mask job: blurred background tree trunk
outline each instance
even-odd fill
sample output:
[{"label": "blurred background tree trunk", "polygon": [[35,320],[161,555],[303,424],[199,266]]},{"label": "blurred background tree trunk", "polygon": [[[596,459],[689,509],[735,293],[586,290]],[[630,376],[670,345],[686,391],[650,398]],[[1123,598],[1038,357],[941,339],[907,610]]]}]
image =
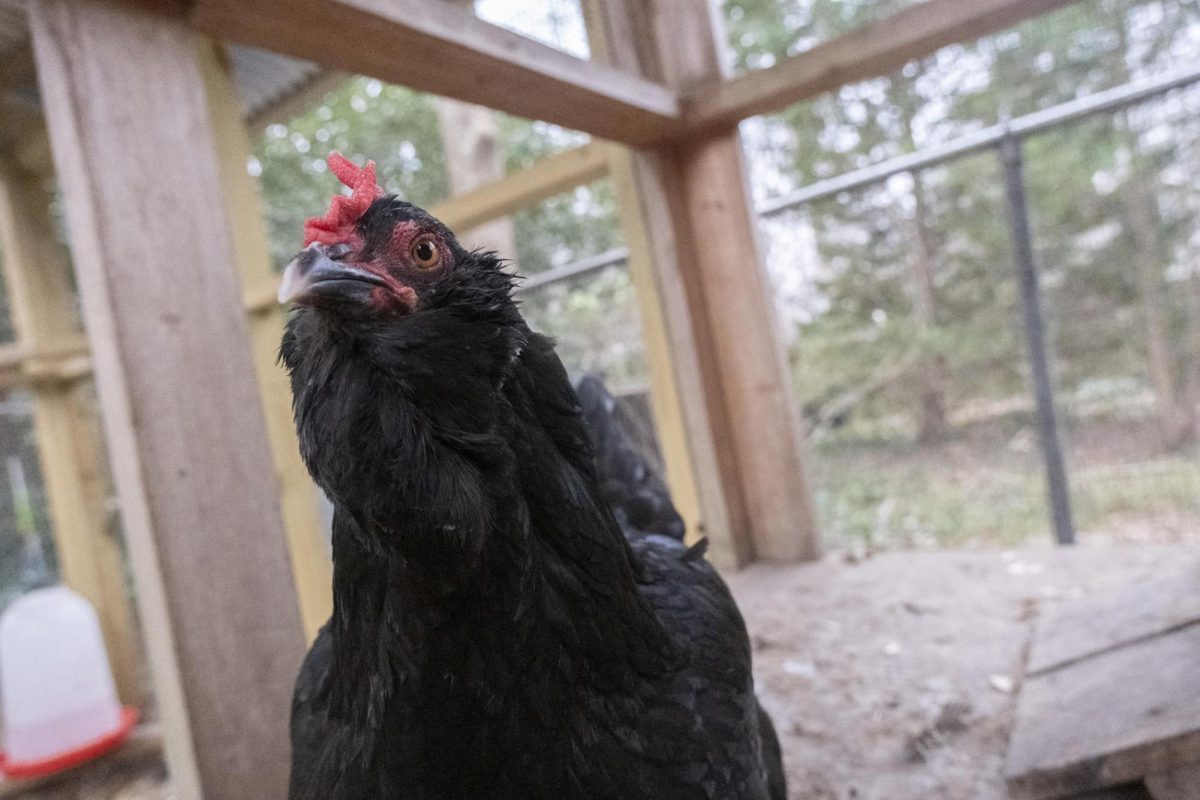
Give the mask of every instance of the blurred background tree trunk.
[{"label": "blurred background tree trunk", "polygon": [[1165,446],[1176,446],[1187,437],[1189,423],[1176,378],[1174,354],[1169,339],[1167,314],[1162,272],[1159,259],[1160,248],[1157,205],[1153,188],[1145,171],[1146,166],[1135,161],[1134,172],[1127,184],[1125,198],[1126,217],[1135,246],[1134,262],[1144,317],[1149,376],[1154,389],[1161,437]]}]

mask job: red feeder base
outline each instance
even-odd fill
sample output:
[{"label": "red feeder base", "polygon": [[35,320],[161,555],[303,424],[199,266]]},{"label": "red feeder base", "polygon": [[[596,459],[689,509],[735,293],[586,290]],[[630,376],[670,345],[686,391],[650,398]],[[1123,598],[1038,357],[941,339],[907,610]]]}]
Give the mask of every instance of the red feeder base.
[{"label": "red feeder base", "polygon": [[4,753],[0,752],[0,770],[5,776],[16,779],[24,779],[48,776],[79,765],[105,754],[116,748],[127,739],[138,719],[138,711],[133,708],[122,708],[119,727],[112,732],[70,751],[43,760],[22,762],[9,760]]}]

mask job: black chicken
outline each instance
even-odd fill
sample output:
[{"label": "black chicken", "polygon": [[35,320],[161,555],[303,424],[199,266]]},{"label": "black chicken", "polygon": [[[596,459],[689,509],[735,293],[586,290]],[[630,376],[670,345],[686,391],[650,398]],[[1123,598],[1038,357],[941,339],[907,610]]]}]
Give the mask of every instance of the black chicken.
[{"label": "black chicken", "polygon": [[[657,480],[635,464],[632,473],[645,485],[605,489],[578,400],[549,340],[528,330],[511,295],[512,278],[493,254],[463,251],[450,231],[427,213],[378,189],[372,163],[361,170],[334,153],[329,166],[355,193],[335,198],[328,215],[307,224],[306,248],[286,269],[279,297],[297,305],[283,340],[280,357],[290,372],[302,454],[312,475],[333,501],[334,613],[310,652],[298,680],[293,709],[292,800],[560,800],[567,798],[682,800],[781,800],[785,797],[778,742],[754,695],[746,630],[728,590],[697,548],[683,545],[679,517],[652,498]],[[628,447],[611,431],[597,431],[604,462],[629,464]],[[594,416],[609,402],[595,385],[586,390]],[[619,504],[624,533],[609,498]]]}]

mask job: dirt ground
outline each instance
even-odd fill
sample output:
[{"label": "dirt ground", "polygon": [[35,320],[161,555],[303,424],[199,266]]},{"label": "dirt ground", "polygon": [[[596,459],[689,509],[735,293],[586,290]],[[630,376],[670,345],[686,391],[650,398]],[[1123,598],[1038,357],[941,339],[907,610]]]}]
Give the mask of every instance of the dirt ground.
[{"label": "dirt ground", "polygon": [[[1070,600],[1114,592],[1134,582],[1158,579],[1200,559],[1200,550],[1181,546],[1108,546],[1058,550],[942,552],[898,552],[853,559],[834,553],[812,566],[759,566],[733,576],[730,582],[746,617],[754,644],[759,692],[781,735],[793,800],[1001,800],[1006,797],[1001,773],[1012,712],[1032,623],[1042,613]],[[22,795],[32,800],[167,800],[171,795],[160,765],[152,761],[116,768],[97,765],[78,779]]]},{"label": "dirt ground", "polygon": [[1200,550],[1183,546],[1113,546],[1055,550],[889,553],[853,562],[831,555],[818,564],[798,567],[758,566],[730,579],[752,634],[758,690],[781,735],[792,800],[1001,800],[1006,797],[1002,772],[1012,714],[1033,620],[1060,604],[1118,591],[1131,583],[1158,579],[1200,559]]}]

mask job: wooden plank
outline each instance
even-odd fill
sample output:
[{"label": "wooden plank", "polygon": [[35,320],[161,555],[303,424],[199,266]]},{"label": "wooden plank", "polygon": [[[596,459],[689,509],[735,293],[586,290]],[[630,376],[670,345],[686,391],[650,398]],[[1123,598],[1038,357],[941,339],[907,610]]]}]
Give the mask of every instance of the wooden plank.
[{"label": "wooden plank", "polygon": [[750,537],[737,535],[748,526],[738,497],[724,481],[734,474],[732,461],[722,449],[722,438],[708,404],[713,392],[705,390],[706,364],[698,342],[708,333],[690,313],[679,252],[669,231],[674,223],[672,200],[663,194],[670,168],[657,154],[628,152],[614,145],[610,157],[623,233],[629,249],[628,267],[638,303],[645,357],[650,378],[650,400],[671,496],[687,526],[689,542],[708,536],[711,544],[709,558],[722,569],[736,568],[754,559]]},{"label": "wooden plank", "polygon": [[[44,370],[33,386],[33,416],[35,435],[62,581],[84,596],[97,611],[120,699],[128,704],[141,706],[145,698],[141,652],[131,598],[126,594],[122,546],[108,508],[109,485],[92,405],[90,387],[78,381],[90,372],[86,369],[49,381]],[[3,246],[5,285],[21,358],[22,378],[45,369],[45,362],[62,363],[62,357],[78,357],[81,336],[67,271],[67,260],[58,241],[50,210],[51,198],[43,179],[0,164],[0,242]]]},{"label": "wooden plank", "polygon": [[696,257],[696,275],[711,330],[717,379],[726,414],[757,559],[784,561],[816,558],[819,549],[816,518],[808,488],[796,408],[772,299],[772,290],[758,244],[758,229],[746,176],[740,137],[734,132],[681,148],[677,156],[684,183]]},{"label": "wooden plank", "polygon": [[783,61],[770,68],[751,72],[725,82],[712,75],[706,83],[694,82],[684,101],[685,130],[690,133],[731,127],[745,118],[780,111],[791,105],[850,84],[891,73],[913,59],[922,58],[955,43],[971,41],[1068,5],[1076,0],[925,0],[872,24],[868,24]]},{"label": "wooden plank", "polygon": [[1145,784],[1153,800],[1200,800],[1200,761],[1186,766],[1147,776]]},{"label": "wooden plank", "polygon": [[306,636],[311,641],[332,614],[332,564],[318,512],[318,493],[300,456],[292,415],[290,381],[276,358],[286,319],[286,311],[277,301],[278,279],[272,266],[261,199],[255,181],[244,168],[251,151],[235,88],[224,54],[216,43],[206,42],[201,46],[200,60],[205,80],[227,210],[238,268],[246,294],[268,294],[270,303],[253,307],[249,320],[250,336],[265,420],[270,441],[292,566]]},{"label": "wooden plank", "polygon": [[[504,154],[501,145],[497,114],[489,108],[442,97],[435,100],[445,163],[452,195],[459,196],[504,179],[506,172]],[[486,249],[515,261],[517,256],[513,220],[508,215],[500,215],[482,223],[455,226],[457,238],[469,249]],[[474,14],[474,0],[444,0],[470,13]]]},{"label": "wooden plank", "polygon": [[1155,579],[1137,584],[1122,592],[1069,605],[1037,624],[1027,668],[1030,674],[1037,674],[1125,644],[1200,622],[1200,566],[1192,565],[1180,576]]},{"label": "wooden plank", "polygon": [[1200,661],[1200,626],[1193,626],[1130,646],[1108,651],[1028,679],[1022,687],[1005,773],[1013,796],[1024,798],[1052,798],[1122,784],[1200,760],[1200,676],[1195,667]]},{"label": "wooden plank", "polygon": [[[706,391],[705,378],[713,374],[704,361],[708,332],[703,320],[690,313],[683,255],[675,231],[683,222],[678,198],[667,194],[673,170],[665,153],[631,150],[611,144],[605,152],[616,192],[621,226],[629,252],[628,267],[638,303],[644,349],[650,380],[650,400],[672,498],[686,524],[690,542],[706,536],[710,539],[709,558],[722,569],[732,569],[753,560],[750,538],[742,534],[747,524],[735,482],[725,480],[733,475],[733,464],[721,447],[722,434],[716,427],[722,417],[709,413],[713,392]],[[641,74],[662,75],[653,36],[646,34],[645,6],[631,2],[608,3],[590,0],[583,5],[593,57]]]},{"label": "wooden plank", "polygon": [[[704,531],[714,539],[719,558],[738,564],[754,559],[791,560],[816,556],[816,528],[806,484],[795,418],[768,283],[757,244],[757,221],[752,211],[737,130],[714,137],[690,140],[653,152],[633,152],[613,164],[623,207],[638,212],[623,218],[642,305],[659,425],[663,427],[673,491],[682,474],[684,502],[698,507]],[[679,88],[721,74],[711,7],[703,0],[658,0],[647,3],[598,1],[588,6],[592,29],[602,31],[592,48]]]},{"label": "wooden plank", "polygon": [[175,797],[193,800],[208,796],[232,800],[285,796],[289,756],[287,729],[292,684],[302,657],[304,640],[236,271],[236,255],[228,223],[195,37],[179,16],[166,16],[142,6],[85,0],[41,0],[28,8],[39,80],[70,232],[72,255],[95,365],[104,425],[135,577]]},{"label": "wooden plank", "polygon": [[191,21],[201,32],[319,62],[334,69],[365,75],[533,119],[543,120],[618,141],[644,143],[659,139],[678,122],[679,110],[676,95],[661,85],[572,56],[480,20],[460,8],[426,0],[267,0],[249,3],[242,0],[198,0],[192,6]]},{"label": "wooden plank", "polygon": [[465,231],[599,179],[608,174],[609,167],[606,148],[600,143],[589,143],[578,148],[549,156],[528,168],[459,195],[433,207],[430,212],[453,230]]}]

